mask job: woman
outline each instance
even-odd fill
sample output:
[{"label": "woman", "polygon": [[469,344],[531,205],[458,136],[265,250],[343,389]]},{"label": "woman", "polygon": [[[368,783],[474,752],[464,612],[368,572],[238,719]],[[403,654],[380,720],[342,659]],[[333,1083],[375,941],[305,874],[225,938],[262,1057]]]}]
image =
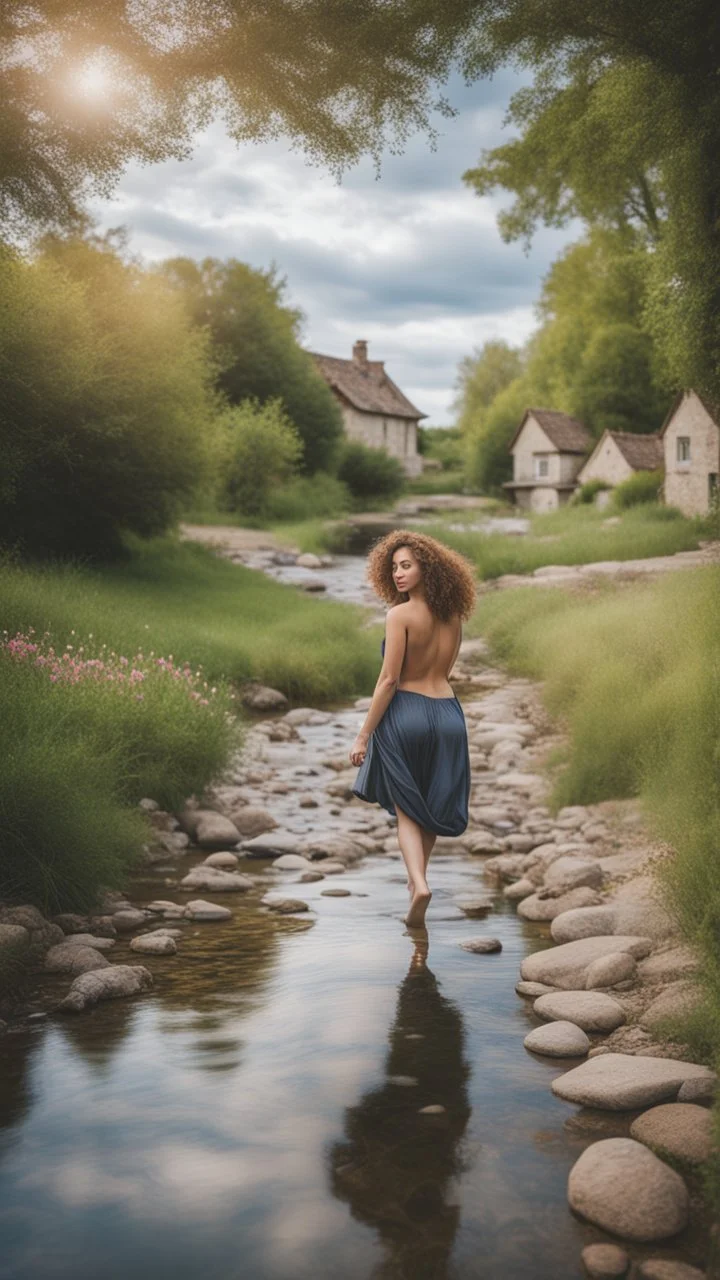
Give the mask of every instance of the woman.
[{"label": "woman", "polygon": [[391,606],[387,614],[382,666],[367,716],[350,752],[351,764],[362,765],[352,791],[362,799],[379,803],[397,817],[399,846],[408,872],[411,903],[404,922],[410,926],[422,925],[432,895],[426,880],[427,863],[438,834],[457,836],[467,828],[470,772],[465,714],[447,679],[459,652],[462,620],[471,614],[476,594],[474,574],[466,559],[425,534],[399,529],[381,539],[371,548],[367,576],[376,593]]}]

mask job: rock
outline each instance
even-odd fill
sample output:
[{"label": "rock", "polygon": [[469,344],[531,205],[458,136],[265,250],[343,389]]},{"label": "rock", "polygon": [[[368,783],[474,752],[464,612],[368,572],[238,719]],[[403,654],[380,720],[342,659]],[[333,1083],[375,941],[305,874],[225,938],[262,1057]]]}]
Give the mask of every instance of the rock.
[{"label": "rock", "polygon": [[638,1274],[639,1280],[705,1280],[705,1273],[692,1265],[676,1260],[653,1258],[638,1262]]},{"label": "rock", "polygon": [[672,984],[661,992],[647,1007],[639,1019],[640,1026],[647,1030],[653,1031],[659,1028],[666,1018],[684,1015],[700,1003],[701,996],[697,986],[686,980]]},{"label": "rock", "polygon": [[211,921],[224,920],[229,918],[233,915],[230,909],[218,904],[214,904],[202,899],[198,899],[187,903],[185,909],[186,917],[199,921]]},{"label": "rock", "polygon": [[484,865],[484,872],[496,875],[503,879],[510,879],[520,876],[524,865],[524,855],[520,854],[503,853],[489,858]]},{"label": "rock", "polygon": [[584,1056],[588,1052],[591,1042],[583,1030],[572,1021],[558,1020],[536,1028],[526,1035],[524,1039],[525,1048],[534,1052],[554,1057]]},{"label": "rock", "polygon": [[545,877],[545,885],[549,887],[560,887],[565,890],[586,886],[597,889],[603,882],[603,873],[600,863],[594,860],[584,859],[563,855],[552,862],[548,868]]},{"label": "rock", "polygon": [[289,898],[277,898],[271,895],[267,895],[260,900],[270,910],[282,914],[288,914],[298,912],[304,912],[310,909],[308,904],[301,900]]},{"label": "rock", "polygon": [[161,915],[165,918],[169,919],[176,918],[182,918],[186,913],[186,908],[170,900],[155,900],[148,904],[146,910],[153,914]]},{"label": "rock", "polygon": [[683,1082],[677,1096],[677,1101],[711,1105],[717,1095],[717,1079],[691,1079]]},{"label": "rock", "polygon": [[322,896],[339,897],[351,896],[351,891],[343,888],[331,888],[320,891]]},{"label": "rock", "polygon": [[430,1104],[426,1106],[418,1109],[418,1114],[446,1114],[446,1108],[441,1104]]},{"label": "rock", "polygon": [[619,886],[613,896],[613,905],[616,915],[616,928],[618,932],[627,933],[637,932],[654,939],[666,938],[678,932],[678,926],[661,901],[656,881],[649,875],[639,875]]},{"label": "rock", "polygon": [[556,991],[541,995],[534,1001],[533,1010],[539,1017],[566,1020],[573,1023],[587,1032],[610,1032],[625,1022],[625,1014],[621,1005],[611,997],[599,992],[575,991]]},{"label": "rock", "polygon": [[259,806],[248,805],[237,809],[233,809],[232,818],[234,824],[244,841],[272,830],[278,826],[277,822],[267,809]]},{"label": "rock", "polygon": [[322,711],[312,708],[304,708],[295,708],[287,712],[283,718],[287,722],[296,727],[304,725],[322,725],[330,722],[332,718],[331,713]]},{"label": "rock", "polygon": [[89,917],[87,926],[89,932],[96,936],[108,937],[115,938],[118,931],[114,922],[114,917],[105,915],[107,916],[93,916]]},{"label": "rock", "polygon": [[134,952],[163,955],[176,953],[177,947],[173,937],[162,932],[154,932],[134,937],[130,943],[130,949]]},{"label": "rock", "polygon": [[216,892],[246,892],[254,887],[254,881],[248,876],[233,872],[227,872],[200,864],[181,880],[179,887],[186,890],[198,889]]},{"label": "rock", "polygon": [[280,691],[255,682],[249,682],[243,687],[242,701],[247,708],[261,711],[283,709],[288,706],[288,698]]},{"label": "rock", "polygon": [[84,933],[88,932],[89,917],[74,913],[60,913],[53,916],[53,922],[57,924],[66,935],[77,933]]},{"label": "rock", "polygon": [[594,1280],[612,1280],[616,1277],[621,1277],[625,1275],[630,1264],[630,1259],[627,1253],[620,1247],[612,1244],[598,1243],[586,1246],[582,1251],[581,1257],[588,1274]]},{"label": "rock", "polygon": [[302,873],[299,878],[299,883],[308,883],[320,881],[324,878],[322,872],[311,870]]},{"label": "rock", "polygon": [[537,998],[545,994],[551,993],[556,989],[545,984],[537,982],[529,982],[521,980],[516,983],[515,989],[518,994],[525,997]]},{"label": "rock", "polygon": [[708,1067],[673,1059],[630,1055],[612,1052],[589,1058],[586,1062],[554,1079],[551,1086],[554,1093],[567,1101],[604,1110],[629,1110],[675,1099],[682,1082],[691,1079],[715,1079],[714,1073]]},{"label": "rock", "polygon": [[71,944],[64,942],[50,948],[45,956],[44,967],[47,971],[66,973],[76,975],[109,966],[109,962],[105,956],[91,947]]},{"label": "rock", "polygon": [[58,1005],[59,1011],[79,1012],[103,1000],[128,996],[149,989],[153,984],[152,974],[142,965],[109,965],[100,971],[86,972],[75,979],[68,994]]},{"label": "rock", "polygon": [[319,556],[312,553],[303,553],[298,556],[295,562],[298,566],[305,568],[318,569],[322,568],[322,562]]},{"label": "rock", "polygon": [[503,896],[510,901],[519,901],[529,896],[534,893],[535,887],[529,879],[524,877],[519,880],[507,885],[503,888]]},{"label": "rock", "polygon": [[204,860],[203,865],[209,866],[215,868],[232,870],[238,867],[239,860],[237,855],[229,851],[221,851],[209,855]]},{"label": "rock", "polygon": [[456,899],[456,904],[463,913],[470,918],[482,917],[488,914],[492,909],[493,904],[490,898],[477,896]]},{"label": "rock", "polygon": [[506,788],[516,790],[527,795],[535,791],[543,792],[545,786],[543,778],[536,774],[515,771],[511,771],[496,778],[495,785],[502,789]]},{"label": "rock", "polygon": [[304,847],[303,837],[295,834],[278,830],[265,833],[243,841],[241,847],[243,855],[250,858],[277,858],[285,854],[299,855]]},{"label": "rock", "polygon": [[116,930],[121,933],[128,933],[144,925],[147,917],[144,911],[130,908],[118,911],[113,915],[112,919]]},{"label": "rock", "polygon": [[301,870],[306,871],[312,869],[312,863],[304,857],[298,854],[286,854],[275,859],[272,864],[272,869],[278,871],[288,871]]},{"label": "rock", "polygon": [[601,956],[617,951],[626,951],[637,957],[647,955],[651,945],[649,940],[641,937],[614,935],[610,937],[590,937],[566,943],[525,957],[521,964],[521,977],[527,980],[545,982],[550,985],[569,990],[584,990],[587,971],[591,963]]},{"label": "rock", "polygon": [[219,846],[236,846],[242,838],[240,832],[234,823],[224,815],[211,811],[205,811],[195,824],[195,843],[204,849],[215,849]]},{"label": "rock", "polygon": [[626,952],[612,952],[604,956],[599,957],[589,965],[586,974],[586,989],[610,987],[635,977],[637,968],[635,958]]},{"label": "rock", "polygon": [[571,1170],[568,1181],[568,1199],[573,1210],[596,1225],[621,1237],[636,1241],[661,1240],[676,1234],[687,1224],[689,1210],[689,1196],[682,1178],[645,1147],[632,1139],[618,1137],[599,1140],[587,1148],[580,1156]]},{"label": "rock", "polygon": [[651,1108],[631,1123],[630,1136],[649,1147],[662,1157],[670,1157],[693,1164],[702,1163],[710,1157],[712,1146],[712,1114],[707,1108],[690,1103],[675,1102],[664,1104]]},{"label": "rock", "polygon": [[698,961],[693,952],[687,946],[680,946],[652,955],[638,966],[641,978],[647,982],[657,982],[670,981],[679,977],[695,973],[698,968]]},{"label": "rock", "polygon": [[482,954],[496,952],[502,950],[502,944],[500,940],[496,938],[481,937],[462,941],[458,944],[465,950],[478,954]]},{"label": "rock", "polygon": [[518,906],[518,915],[525,919],[536,921],[550,921],[560,914],[574,908],[595,905],[601,901],[596,891],[587,886],[579,886],[554,896],[546,891],[540,893],[536,892],[522,900]]},{"label": "rock", "polygon": [[15,953],[23,951],[29,947],[30,937],[29,932],[23,926],[15,924],[4,923],[0,925],[0,953],[6,953],[11,951]]},{"label": "rock", "polygon": [[138,807],[149,813],[159,811],[159,804],[154,800],[150,798],[142,798],[138,803]]},{"label": "rock", "polygon": [[330,875],[343,874],[347,871],[347,867],[342,863],[336,862],[329,860],[323,860],[320,865],[321,865],[323,875]]},{"label": "rock", "polygon": [[610,935],[614,932],[616,910],[611,906],[591,906],[589,907],[575,908],[561,913],[553,919],[550,930],[553,940],[557,943],[564,943],[586,937]]},{"label": "rock", "polygon": [[115,939],[84,933],[86,934],[74,934],[66,936],[61,946],[69,946],[88,947],[100,952],[104,952],[109,950],[115,946]]}]

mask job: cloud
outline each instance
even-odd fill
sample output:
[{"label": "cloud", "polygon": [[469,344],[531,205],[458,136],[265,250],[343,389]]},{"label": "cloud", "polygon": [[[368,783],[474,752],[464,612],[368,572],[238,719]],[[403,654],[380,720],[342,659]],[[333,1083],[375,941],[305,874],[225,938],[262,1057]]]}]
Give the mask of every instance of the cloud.
[{"label": "cloud", "polygon": [[93,209],[102,227],[126,224],[133,249],[151,261],[173,256],[238,258],[264,270],[275,264],[287,281],[286,299],[305,314],[304,340],[309,349],[348,356],[353,339],[362,336],[372,341],[372,357],[385,360],[387,370],[435,424],[449,422],[458,360],[489,337],[522,343],[534,327],[533,309],[542,278],[556,254],[578,231],[540,230],[528,256],[518,244],[503,244],[496,226],[497,209],[509,199],[505,193],[479,199],[460,181],[463,171],[476,163],[482,151],[507,139],[503,121],[511,93],[526,81],[510,71],[467,87],[456,77],[446,91],[459,112],[453,119],[436,119],[440,135],[433,151],[424,135],[410,138],[401,155],[384,154],[379,178],[369,157],[345,173],[340,182],[283,141],[237,145],[217,121],[198,137],[191,158],[151,166],[130,165],[113,200],[95,201]]}]

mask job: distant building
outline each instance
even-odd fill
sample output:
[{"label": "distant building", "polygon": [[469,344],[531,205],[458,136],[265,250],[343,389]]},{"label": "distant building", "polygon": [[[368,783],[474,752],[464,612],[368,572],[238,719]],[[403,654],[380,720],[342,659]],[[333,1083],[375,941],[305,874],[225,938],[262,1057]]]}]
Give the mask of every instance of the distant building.
[{"label": "distant building", "polygon": [[638,471],[644,470],[651,471],[662,470],[664,465],[664,451],[660,433],[644,434],[605,430],[589,456],[580,468],[577,477],[578,486],[592,480],[603,480],[612,488]]},{"label": "distant building", "polygon": [[665,472],[664,497],[666,504],[674,506],[689,516],[706,514],[718,488],[720,471],[720,405],[711,403],[692,390],[685,390],[677,396],[660,431],[663,444]]},{"label": "distant building", "polygon": [[513,496],[517,506],[539,512],[554,510],[565,503],[576,486],[577,474],[593,444],[593,439],[587,428],[579,421],[559,411],[529,408],[526,412],[509,446],[513,459],[513,479],[502,486]]},{"label": "distant building", "polygon": [[386,373],[383,361],[368,360],[368,343],[361,339],[353,344],[352,360],[310,352],[319,370],[340,403],[347,438],[384,450],[401,461],[408,475],[415,476],[423,470],[422,458],[417,449],[417,429],[419,421],[427,416],[415,407]]}]

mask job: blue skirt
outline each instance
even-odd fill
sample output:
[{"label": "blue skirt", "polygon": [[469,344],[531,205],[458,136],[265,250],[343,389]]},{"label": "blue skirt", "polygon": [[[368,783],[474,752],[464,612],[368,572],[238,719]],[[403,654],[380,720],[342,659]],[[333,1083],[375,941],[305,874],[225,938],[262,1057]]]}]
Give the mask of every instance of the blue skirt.
[{"label": "blue skirt", "polygon": [[457,836],[467,828],[470,785],[470,765],[466,724],[461,704],[456,697],[434,698],[414,691],[398,689],[369,740],[366,755],[351,791],[360,798],[380,805],[395,816],[395,800],[403,812],[426,830],[445,836]]}]

